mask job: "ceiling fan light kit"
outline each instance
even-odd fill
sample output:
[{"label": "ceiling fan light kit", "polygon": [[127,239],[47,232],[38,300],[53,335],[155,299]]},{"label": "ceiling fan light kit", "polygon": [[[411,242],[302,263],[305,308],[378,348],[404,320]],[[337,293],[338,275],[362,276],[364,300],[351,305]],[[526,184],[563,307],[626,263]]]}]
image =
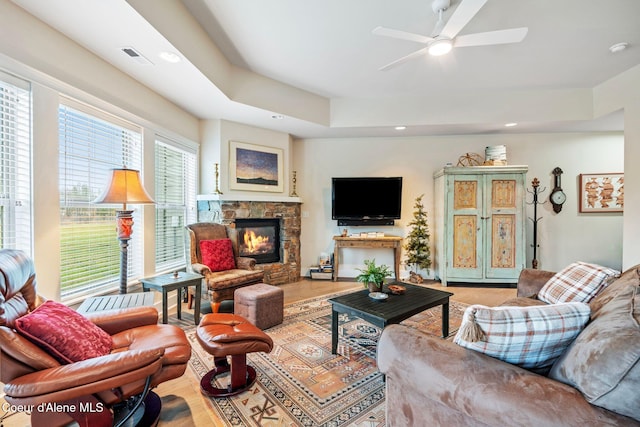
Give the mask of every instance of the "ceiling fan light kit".
[{"label": "ceiling fan light kit", "polygon": [[451,39],[441,38],[442,39],[437,39],[429,45],[428,51],[430,55],[435,56],[439,56],[444,55],[448,53],[452,50],[453,46]]},{"label": "ceiling fan light kit", "polygon": [[381,36],[420,43],[425,46],[380,68],[380,70],[387,70],[426,53],[435,56],[444,55],[451,51],[453,47],[468,47],[515,43],[521,42],[525,37],[528,31],[526,27],[498,30],[457,36],[485,4],[488,0],[461,0],[451,16],[445,23],[442,17],[444,13],[450,6],[450,0],[433,0],[431,9],[439,16],[431,37],[409,32],[387,28],[379,26],[372,30],[372,33]]}]

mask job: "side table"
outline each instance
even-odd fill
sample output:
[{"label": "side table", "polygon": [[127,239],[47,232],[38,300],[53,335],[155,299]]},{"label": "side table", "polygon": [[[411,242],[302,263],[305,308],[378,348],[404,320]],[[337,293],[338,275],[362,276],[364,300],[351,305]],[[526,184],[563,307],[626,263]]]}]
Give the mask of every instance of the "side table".
[{"label": "side table", "polygon": [[[200,319],[200,312],[201,290],[203,276],[191,273],[179,272],[177,277],[173,274],[168,274],[152,277],[140,279],[144,291],[147,292],[151,289],[162,293],[162,310],[163,312],[162,321],[166,324],[168,320],[168,301],[167,293],[173,290],[179,290],[191,286],[195,287],[194,323],[198,326]],[[177,291],[177,316],[181,320],[181,292]]]},{"label": "side table", "polygon": [[80,313],[89,313],[108,310],[136,307],[149,306],[153,306],[154,302],[153,295],[142,293],[129,293],[127,294],[110,295],[95,297],[89,297],[78,307],[77,312]]},{"label": "side table", "polygon": [[403,237],[389,236],[373,238],[357,237],[352,237],[334,236],[333,239],[335,241],[334,248],[333,281],[337,281],[339,273],[339,248],[367,248],[371,249],[388,248],[393,249],[394,255],[394,264],[395,280],[400,280],[400,266],[402,245]]}]

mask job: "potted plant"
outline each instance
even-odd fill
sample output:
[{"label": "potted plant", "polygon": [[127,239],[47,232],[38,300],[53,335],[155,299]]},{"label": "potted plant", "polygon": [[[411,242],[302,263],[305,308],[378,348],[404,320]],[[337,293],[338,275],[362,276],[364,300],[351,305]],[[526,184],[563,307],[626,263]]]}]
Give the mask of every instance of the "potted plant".
[{"label": "potted plant", "polygon": [[366,268],[357,270],[361,272],[356,278],[357,281],[363,283],[365,287],[368,287],[370,292],[381,292],[383,284],[385,278],[391,276],[391,271],[389,266],[383,264],[378,266],[375,263],[375,259],[370,260],[365,260],[364,263]]}]

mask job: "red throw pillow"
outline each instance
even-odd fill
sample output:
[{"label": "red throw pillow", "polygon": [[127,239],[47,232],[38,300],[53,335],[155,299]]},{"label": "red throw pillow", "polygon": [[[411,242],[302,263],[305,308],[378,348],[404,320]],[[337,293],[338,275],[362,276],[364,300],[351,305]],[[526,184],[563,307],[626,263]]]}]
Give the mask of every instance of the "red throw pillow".
[{"label": "red throw pillow", "polygon": [[65,364],[110,354],[112,346],[112,340],[110,335],[83,316],[63,304],[49,300],[41,305],[32,312],[15,320],[15,329],[23,336],[56,358],[60,363]]},{"label": "red throw pillow", "polygon": [[231,239],[225,238],[227,239],[204,240],[200,241],[200,247],[202,262],[205,265],[213,272],[235,269],[236,267]]}]

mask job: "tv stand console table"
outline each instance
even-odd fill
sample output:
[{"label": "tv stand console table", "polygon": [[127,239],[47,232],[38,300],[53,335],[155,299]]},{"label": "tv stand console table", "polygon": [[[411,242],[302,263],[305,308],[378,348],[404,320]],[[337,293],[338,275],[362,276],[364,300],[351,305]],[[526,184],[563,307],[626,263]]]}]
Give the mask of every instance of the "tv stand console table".
[{"label": "tv stand console table", "polygon": [[399,275],[402,244],[403,237],[388,236],[372,238],[358,237],[350,237],[334,236],[333,239],[335,241],[334,250],[333,281],[338,281],[339,265],[339,248],[369,248],[373,249],[384,248],[389,248],[394,250],[394,264],[395,280],[401,280]]}]

